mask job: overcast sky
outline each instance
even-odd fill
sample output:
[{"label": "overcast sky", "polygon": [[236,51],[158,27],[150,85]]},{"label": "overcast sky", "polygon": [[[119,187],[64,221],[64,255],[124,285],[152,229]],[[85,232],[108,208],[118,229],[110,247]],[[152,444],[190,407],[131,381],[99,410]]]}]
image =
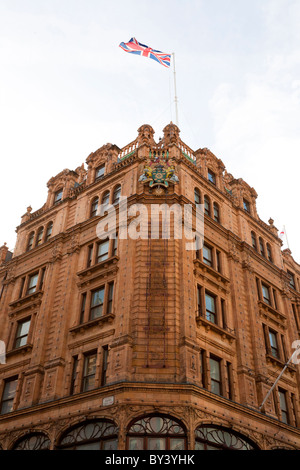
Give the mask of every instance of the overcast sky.
[{"label": "overcast sky", "polygon": [[179,126],[182,140],[193,149],[207,147],[224,162],[229,173],[242,178],[258,192],[258,214],[266,223],[271,216],[280,231],[285,224],[290,248],[296,261],[300,262],[299,223],[300,117],[300,0],[126,0],[0,0],[0,140],[1,172],[0,187],[1,209],[0,246],[5,241],[12,250],[16,239],[15,228],[29,205],[36,211],[44,204],[47,196],[47,181],[65,168],[74,169],[83,163],[89,154],[108,142],[123,146],[135,139],[139,126],[146,123],[153,125],[156,140],[162,135],[162,128],[173,119],[175,123],[173,72],[152,60],[125,53],[117,46],[133,37],[144,44],[164,52],[175,52],[179,106]]}]

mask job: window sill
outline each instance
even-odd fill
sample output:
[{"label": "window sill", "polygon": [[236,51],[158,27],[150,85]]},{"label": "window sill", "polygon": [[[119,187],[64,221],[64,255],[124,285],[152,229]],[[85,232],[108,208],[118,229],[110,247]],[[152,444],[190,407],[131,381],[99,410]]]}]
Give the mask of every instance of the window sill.
[{"label": "window sill", "polygon": [[210,274],[217,280],[222,282],[222,283],[226,285],[230,283],[230,279],[225,276],[211,267],[206,264],[200,260],[198,259],[194,259],[193,262],[196,268],[200,268],[204,273],[208,272]]},{"label": "window sill", "polygon": [[[267,363],[271,363],[271,364],[276,366],[276,367],[280,366],[282,369],[286,364],[286,363],[283,359],[275,357],[271,353],[267,352],[266,357]],[[291,371],[289,372],[296,372],[296,370],[295,366],[291,363],[286,367]]]},{"label": "window sill", "polygon": [[38,307],[41,303],[42,301],[43,291],[40,290],[19,299],[10,303],[9,306],[12,310],[9,315],[13,315],[19,311],[22,310],[29,308],[32,309]]},{"label": "window sill", "polygon": [[25,355],[27,353],[31,352],[33,345],[30,343],[29,343],[25,345],[11,350],[6,352],[6,356],[7,358],[13,356],[15,356],[19,354]]},{"label": "window sill", "polygon": [[269,318],[274,321],[279,321],[280,324],[285,324],[286,320],[286,316],[268,304],[263,301],[259,300],[261,301],[258,301],[260,315],[266,317],[264,318]]},{"label": "window sill", "polygon": [[69,332],[73,335],[77,335],[75,334],[83,332],[86,330],[95,326],[97,326],[101,327],[106,323],[107,323],[111,324],[115,318],[115,314],[109,313],[111,314],[106,314],[100,317],[81,324],[74,327],[69,330]]},{"label": "window sill", "polygon": [[211,330],[214,331],[219,334],[222,338],[223,339],[227,339],[231,343],[233,342],[232,341],[236,339],[235,330],[231,329],[228,327],[223,328],[216,324],[208,320],[203,316],[201,315],[196,317],[196,321],[198,326],[199,326],[203,325],[207,331]]},{"label": "window sill", "polygon": [[81,287],[92,279],[95,279],[101,277],[105,277],[108,273],[112,272],[116,272],[118,269],[117,264],[119,260],[119,256],[113,256],[101,262],[87,268],[77,273],[80,280],[78,284]]}]

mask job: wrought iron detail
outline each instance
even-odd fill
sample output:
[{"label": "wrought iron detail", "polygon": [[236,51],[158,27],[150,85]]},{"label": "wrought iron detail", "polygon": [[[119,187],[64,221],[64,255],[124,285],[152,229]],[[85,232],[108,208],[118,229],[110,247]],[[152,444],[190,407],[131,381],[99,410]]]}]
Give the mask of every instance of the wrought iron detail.
[{"label": "wrought iron detail", "polygon": [[181,425],[173,419],[165,417],[157,416],[149,416],[142,419],[136,420],[131,426],[128,432],[130,434],[150,435],[151,434],[155,435],[159,434],[164,435],[185,436],[185,432]]},{"label": "wrought iron detail", "polygon": [[45,434],[41,433],[34,433],[36,434],[31,434],[24,437],[19,440],[13,449],[16,450],[49,450],[50,448],[50,444],[51,444],[49,439]]},{"label": "wrought iron detail", "polygon": [[201,444],[197,445],[198,442],[203,444],[205,448],[209,447],[210,448],[233,450],[254,450],[255,448],[246,438],[242,437],[237,433],[233,431],[215,427],[204,426],[196,429],[195,433],[196,443],[196,448],[202,448]]},{"label": "wrought iron detail", "polygon": [[118,436],[118,428],[113,422],[105,421],[96,421],[94,422],[82,423],[70,430],[65,434],[60,442],[60,446],[66,446],[75,445],[79,443],[95,441],[101,440],[105,438],[112,438]]}]

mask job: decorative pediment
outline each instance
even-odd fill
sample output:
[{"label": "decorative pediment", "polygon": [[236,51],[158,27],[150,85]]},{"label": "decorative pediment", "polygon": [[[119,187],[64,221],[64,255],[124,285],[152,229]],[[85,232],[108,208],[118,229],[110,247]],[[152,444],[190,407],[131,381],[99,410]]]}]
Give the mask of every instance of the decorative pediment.
[{"label": "decorative pediment", "polygon": [[151,146],[149,147],[156,145],[156,144],[153,137],[155,132],[151,126],[147,124],[141,126],[138,130],[138,144],[139,146],[144,145]]},{"label": "decorative pediment", "polygon": [[116,160],[117,160],[117,155],[118,155],[120,151],[119,147],[113,144],[109,143],[107,143],[100,148],[94,152],[93,152],[87,157],[86,162],[88,164],[89,168],[93,168],[105,163],[110,160],[114,155]]}]

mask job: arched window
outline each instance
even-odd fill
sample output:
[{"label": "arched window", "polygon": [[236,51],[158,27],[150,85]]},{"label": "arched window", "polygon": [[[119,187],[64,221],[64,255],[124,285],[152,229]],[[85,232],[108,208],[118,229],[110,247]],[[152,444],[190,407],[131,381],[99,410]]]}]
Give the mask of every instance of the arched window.
[{"label": "arched window", "polygon": [[201,204],[201,196],[200,192],[198,188],[195,188],[194,191],[194,200],[195,204]]},{"label": "arched window", "polygon": [[35,242],[35,246],[39,246],[42,242],[44,230],[44,227],[40,227],[37,233],[36,241]]},{"label": "arched window", "polygon": [[109,191],[105,191],[102,197],[102,199],[101,204],[104,205],[108,205],[109,203],[110,197],[110,193]]},{"label": "arched window", "polygon": [[211,216],[211,208],[210,201],[209,197],[205,195],[204,198],[204,211],[206,215]]},{"label": "arched window", "polygon": [[106,420],[93,420],[78,424],[64,433],[59,444],[58,449],[67,450],[116,450],[118,445],[118,428],[113,422]]},{"label": "arched window", "polygon": [[119,202],[121,194],[121,185],[119,185],[115,187],[113,194],[113,205],[115,205],[119,204]]},{"label": "arched window", "polygon": [[23,437],[17,441],[13,448],[13,450],[49,450],[50,446],[50,441],[48,437],[44,434],[40,432],[36,432]]},{"label": "arched window", "polygon": [[252,246],[257,252],[257,241],[255,232],[251,231],[251,236]]},{"label": "arched window", "polygon": [[127,437],[127,450],[186,450],[186,432],[182,424],[177,421],[176,419],[165,416],[151,415],[135,420],[129,427]]},{"label": "arched window", "polygon": [[218,222],[219,224],[220,220],[220,213],[219,206],[215,201],[213,204],[214,220]]},{"label": "arched window", "polygon": [[28,238],[27,247],[26,251],[28,251],[32,249],[34,240],[34,234],[35,236],[34,232],[31,232]]},{"label": "arched window", "polygon": [[92,201],[91,206],[90,217],[95,217],[97,214],[99,198],[97,197],[95,197]]},{"label": "arched window", "polygon": [[53,224],[53,222],[51,222],[47,225],[45,237],[45,242],[49,241],[50,238],[52,234]]},{"label": "arched window", "polygon": [[206,425],[197,428],[195,432],[195,450],[258,450],[257,446],[248,439],[240,434],[229,429],[222,429],[221,427],[217,427]]},{"label": "arched window", "polygon": [[264,243],[261,237],[259,237],[259,242],[260,254],[265,257],[265,252]]},{"label": "arched window", "polygon": [[273,262],[272,253],[271,247],[269,243],[267,243],[266,246],[268,260],[271,262]]}]

